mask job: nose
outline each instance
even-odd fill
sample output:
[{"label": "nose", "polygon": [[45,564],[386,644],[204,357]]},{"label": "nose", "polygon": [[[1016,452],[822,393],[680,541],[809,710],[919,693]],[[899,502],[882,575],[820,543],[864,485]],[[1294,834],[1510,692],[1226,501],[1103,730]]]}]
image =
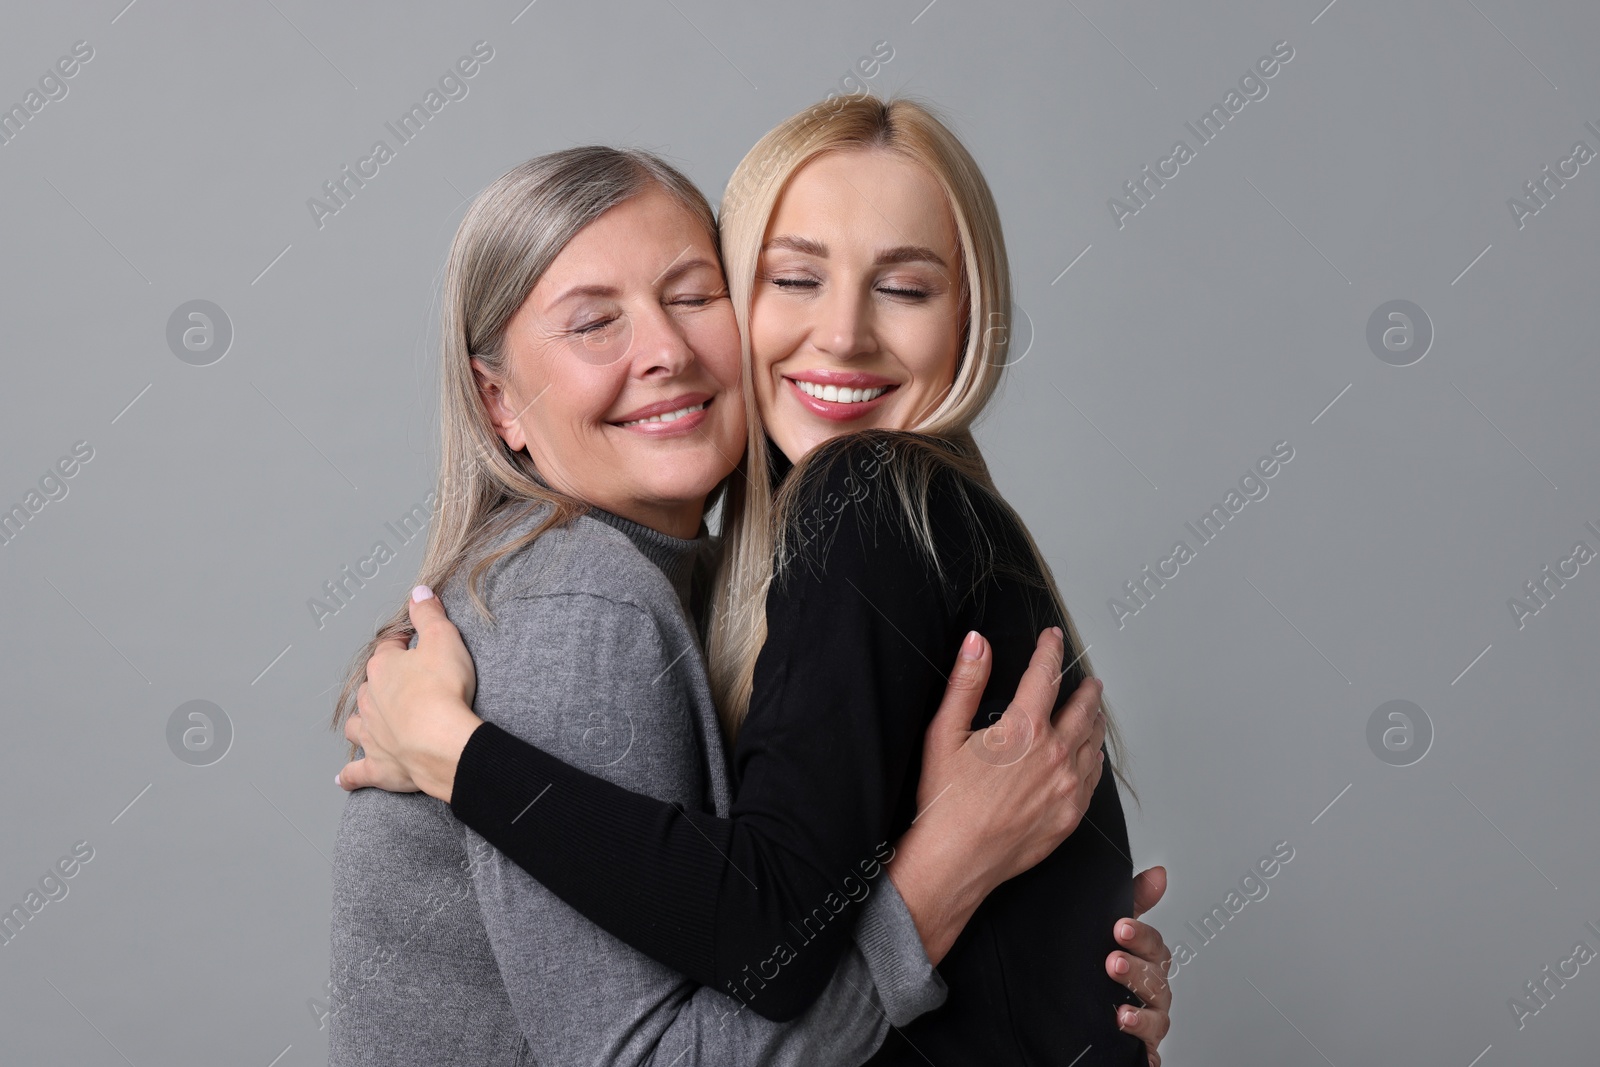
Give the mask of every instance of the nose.
[{"label": "nose", "polygon": [[689,344],[679,323],[661,307],[657,306],[634,318],[633,357],[635,375],[649,379],[670,379],[684,373],[696,360],[696,354]]},{"label": "nose", "polygon": [[818,316],[813,326],[812,343],[819,351],[841,361],[876,352],[878,346],[873,328],[871,303],[869,295],[845,286],[835,286],[815,304]]}]

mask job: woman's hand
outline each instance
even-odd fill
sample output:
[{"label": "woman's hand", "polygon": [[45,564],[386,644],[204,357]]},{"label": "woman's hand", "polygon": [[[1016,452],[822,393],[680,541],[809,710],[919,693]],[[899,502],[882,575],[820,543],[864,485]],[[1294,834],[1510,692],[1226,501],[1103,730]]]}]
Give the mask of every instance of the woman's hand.
[{"label": "woman's hand", "polygon": [[1140,997],[1145,1007],[1122,1006],[1118,1010],[1118,1027],[1145,1040],[1149,1067],[1160,1067],[1159,1043],[1170,1029],[1171,991],[1166,978],[1172,957],[1157,929],[1137,919],[1161,900],[1167,885],[1165,868],[1157,866],[1143,872],[1134,879],[1134,916],[1119,920],[1114,927],[1114,937],[1127,950],[1111,952],[1106,959],[1107,973]]},{"label": "woman's hand", "polygon": [[1099,711],[1101,682],[1086,678],[1059,712],[1051,713],[1061,674],[1065,638],[1058,627],[1043,632],[1013,701],[999,721],[984,730],[970,731],[993,662],[989,645],[978,633],[969,634],[948,683],[944,699],[926,734],[918,799],[919,815],[899,841],[888,871],[916,923],[931,963],[941,960],[980,903],[999,884],[1037,864],[1076,829],[1098,783],[1103,767],[1104,718]]},{"label": "woman's hand", "polygon": [[408,612],[417,636],[416,648],[408,648],[406,638],[396,637],[380,642],[367,664],[367,680],[357,690],[358,712],[346,720],[345,737],[364,748],[364,758],[347,763],[336,779],[346,791],[371,786],[393,791],[423,791],[448,803],[451,797],[456,768],[468,737],[483,722],[470,710],[476,687],[475,669],[465,646],[438,599],[424,585],[414,588]]}]

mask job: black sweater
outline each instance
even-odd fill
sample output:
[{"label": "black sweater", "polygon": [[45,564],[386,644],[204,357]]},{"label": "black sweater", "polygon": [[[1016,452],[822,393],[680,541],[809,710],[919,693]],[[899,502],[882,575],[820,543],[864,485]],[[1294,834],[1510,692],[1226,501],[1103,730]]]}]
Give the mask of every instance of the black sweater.
[{"label": "black sweater", "polygon": [[[784,537],[795,558],[772,583],[766,605],[768,636],[756,664],[751,705],[733,751],[735,799],[728,819],[659,802],[575,769],[489,723],[475,730],[460,758],[451,801],[456,814],[573,907],[633,947],[777,1020],[798,1016],[826,985],[850,938],[857,907],[913,817],[923,737],[965,633],[978,629],[993,645],[993,669],[974,728],[999,717],[1015,692],[1041,629],[1060,622],[1015,518],[948,466],[929,485],[929,521],[942,576],[918,546],[885,467],[908,445],[901,434],[851,435],[828,442]],[[1115,777],[1105,772],[1079,829],[1038,866],[998,888],[979,908],[938,969],[950,989],[946,1005],[892,1034],[872,1064],[1143,1064],[1142,1043],[1115,1028],[1115,1006],[1131,999],[1103,970],[1116,918],[1132,913],[1131,862]],[[1059,685],[1063,700],[1084,678],[1074,665]],[[789,462],[773,447],[771,476],[783,479]]]}]

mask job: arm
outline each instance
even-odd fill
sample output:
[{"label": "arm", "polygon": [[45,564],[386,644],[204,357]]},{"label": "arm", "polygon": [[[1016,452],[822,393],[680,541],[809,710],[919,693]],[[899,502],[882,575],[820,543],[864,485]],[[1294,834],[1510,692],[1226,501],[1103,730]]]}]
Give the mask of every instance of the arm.
[{"label": "arm", "polygon": [[[456,716],[459,764],[448,773],[420,771],[418,781],[535,876],[614,935],[717,989],[767,957],[776,941],[804,929],[805,948],[753,1002],[753,1010],[779,1018],[794,1017],[825,983],[849,939],[850,922],[827,922],[833,902],[848,911],[854,879],[873,876],[894,822],[894,809],[943,678],[922,649],[944,643],[949,623],[940,593],[912,546],[888,542],[858,508],[846,508],[834,538],[842,549],[825,569],[802,570],[769,608],[769,642],[758,670],[758,707],[739,742],[742,789],[731,821],[682,810],[589,776],[504,730]],[[903,861],[931,848],[937,865],[965,876],[981,869],[942,836],[924,832]],[[1011,811],[977,789],[970,804],[948,796],[932,818]],[[866,662],[848,686],[833,685],[815,667],[836,658]],[[965,885],[971,907],[991,885],[1023,868],[1013,865],[1008,872]],[[946,947],[966,917],[958,913],[938,923]],[[612,843],[601,855],[582,851],[590,840]],[[374,684],[382,684],[377,655],[368,669]],[[943,897],[927,893],[919,899],[939,906]],[[989,780],[1020,781],[1014,770]],[[626,890],[650,884],[649,897]],[[908,600],[907,589],[929,594]]]},{"label": "arm", "polygon": [[[846,951],[828,986],[803,1018],[781,1026],[741,1010],[740,1001],[694,984],[604,933],[497,850],[480,848],[483,838],[462,826],[475,888],[494,955],[516,1015],[538,1062],[570,1064],[748,1064],[859,1063],[879,1045],[891,1023],[877,990],[875,966],[859,948]],[[486,666],[477,706],[486,720],[561,757],[584,759],[583,731],[574,729],[597,696],[631,719],[636,728],[626,756],[600,770],[616,786],[644,790],[666,805],[697,805],[704,792],[703,756],[685,686],[674,684],[671,659],[652,620],[643,611],[603,599],[568,597],[523,599],[500,613],[502,632],[515,639],[516,676],[504,679],[497,667]],[[866,912],[880,964],[909,946],[921,955],[914,929],[894,918],[897,902],[885,881]],[[530,696],[520,678],[550,679]]]},{"label": "arm", "polygon": [[[953,838],[932,832],[942,814],[970,831],[975,824],[963,814],[1020,810],[1020,803],[992,800],[995,782],[1021,786],[1026,777],[1014,773],[1000,779],[996,767],[1013,771],[994,757],[1005,745],[967,731],[993,660],[986,642],[979,642],[979,659],[957,659],[940,710],[925,739],[923,781],[929,796],[943,796],[940,806],[917,821],[924,833],[903,835],[887,868],[892,881],[870,898],[856,933],[892,1024],[901,1025],[943,1000],[942,982],[932,992],[924,984],[931,964],[914,940],[904,939],[907,923],[936,960],[940,946],[953,942],[982,894],[975,879],[976,867],[945,847]],[[423,784],[431,794],[446,801],[466,739],[483,723],[466,704],[475,687],[470,655],[436,599],[412,603],[411,618],[419,636],[413,651],[399,638],[368,666],[373,684],[393,695],[380,703],[362,686],[360,713],[346,725],[347,736],[366,750],[366,758],[348,763],[339,776],[347,790],[373,786],[405,792]],[[1169,1028],[1170,990],[1165,978],[1171,959],[1160,933],[1137,918],[1158,902],[1165,888],[1165,870],[1158,867],[1136,878],[1134,915],[1115,924],[1115,939],[1125,949],[1107,956],[1108,974],[1141,996],[1144,1009],[1122,1008],[1123,1028],[1145,1039],[1154,1067],[1160,1062],[1156,1047]],[[1048,705],[1022,706],[1028,682],[1007,715],[1042,712]],[[1085,682],[1072,699],[1095,703],[1099,682]],[[550,757],[513,734],[510,741],[539,762]],[[962,782],[963,772],[987,768],[988,783]],[[1007,834],[977,830],[992,846]],[[961,791],[970,784],[977,791],[969,801]],[[1010,731],[1014,737],[1027,735],[1023,727]]]}]

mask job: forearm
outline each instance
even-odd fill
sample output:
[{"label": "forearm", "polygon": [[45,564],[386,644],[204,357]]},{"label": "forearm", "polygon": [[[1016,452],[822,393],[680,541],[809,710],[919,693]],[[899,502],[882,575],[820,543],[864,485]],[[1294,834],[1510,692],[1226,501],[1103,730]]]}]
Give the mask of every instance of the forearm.
[{"label": "forearm", "polygon": [[851,895],[881,879],[881,864],[867,848],[854,863],[819,861],[762,811],[729,820],[664,802],[576,768],[491,722],[472,733],[460,756],[452,804],[453,813],[534,878],[597,925],[643,953],[702,984],[719,990],[766,965],[779,942],[795,942],[797,929],[808,930],[795,955],[747,997],[754,1013],[781,1022],[799,1017],[818,996],[847,948],[859,908]]},{"label": "forearm", "polygon": [[716,933],[717,872],[725,861],[726,837],[716,818],[631,790],[573,767],[529,741],[491,722],[474,731],[461,755],[451,809],[463,823],[492,843],[505,857],[586,918],[639,951],[703,984],[716,984],[713,950]]},{"label": "forearm", "polygon": [[886,869],[914,922],[929,961],[935,965],[942,961],[978,907],[993,888],[985,872],[975,867],[959,842],[914,823],[896,844],[896,852]]},{"label": "forearm", "polygon": [[866,903],[854,933],[855,944],[865,958],[889,1022],[903,1027],[919,1015],[942,1005],[948,993],[945,984],[925,951],[921,935],[892,879],[885,877],[874,883],[871,899]]},{"label": "forearm", "polygon": [[[748,1006],[804,947],[792,936],[784,949],[751,969],[744,983],[723,991],[693,986],[683,976],[610,939],[597,940],[589,923],[495,850],[473,871],[491,943],[519,1021],[541,1062],[631,1064],[680,1067],[733,1063],[787,1067],[805,1064],[853,1065],[863,1062],[879,1047],[891,1025],[901,1025],[944,1002],[945,988],[923,952],[914,926],[891,882],[873,881],[855,936],[818,996],[798,1019],[780,1023],[763,1018]],[[582,983],[584,996],[573,998],[575,980]],[[477,836],[463,829],[469,842]]]},{"label": "forearm", "polygon": [[697,988],[639,956],[634,959],[650,968],[641,986],[637,969],[608,958],[604,974],[595,972],[592,954],[546,959],[552,973],[594,973],[598,980],[585,989],[581,1010],[575,1018],[571,988],[537,987],[513,994],[513,1003],[538,1063],[603,1063],[624,1067],[721,1067],[732,1063],[753,1067],[811,1067],[818,1064],[847,1067],[863,1063],[881,1046],[892,1024],[863,953],[853,946],[843,957],[830,984],[801,1018],[783,1024],[762,1018],[737,999],[705,987]]},{"label": "forearm", "polygon": [[852,1067],[867,1060],[885,1040],[892,1022],[863,951],[853,946],[843,955],[832,979],[809,1009],[795,1021],[780,1023],[762,1018],[739,1001],[704,987],[696,991],[653,1045],[653,1058],[640,1061],[663,1067],[688,1067],[735,1064],[757,1067],[798,1067],[822,1064]]},{"label": "forearm", "polygon": [[[677,1066],[732,1063],[766,1065],[811,1064],[852,1065],[865,1061],[882,1043],[890,1026],[902,1026],[944,1002],[947,989],[924,955],[915,928],[891,882],[876,881],[855,930],[855,944],[847,948],[820,995],[798,1019],[782,1024],[763,1019],[741,1004],[745,989],[735,989],[733,999],[706,988],[698,989],[654,1045],[655,1058],[649,1062]],[[751,987],[763,980],[756,974],[747,982]]]}]

